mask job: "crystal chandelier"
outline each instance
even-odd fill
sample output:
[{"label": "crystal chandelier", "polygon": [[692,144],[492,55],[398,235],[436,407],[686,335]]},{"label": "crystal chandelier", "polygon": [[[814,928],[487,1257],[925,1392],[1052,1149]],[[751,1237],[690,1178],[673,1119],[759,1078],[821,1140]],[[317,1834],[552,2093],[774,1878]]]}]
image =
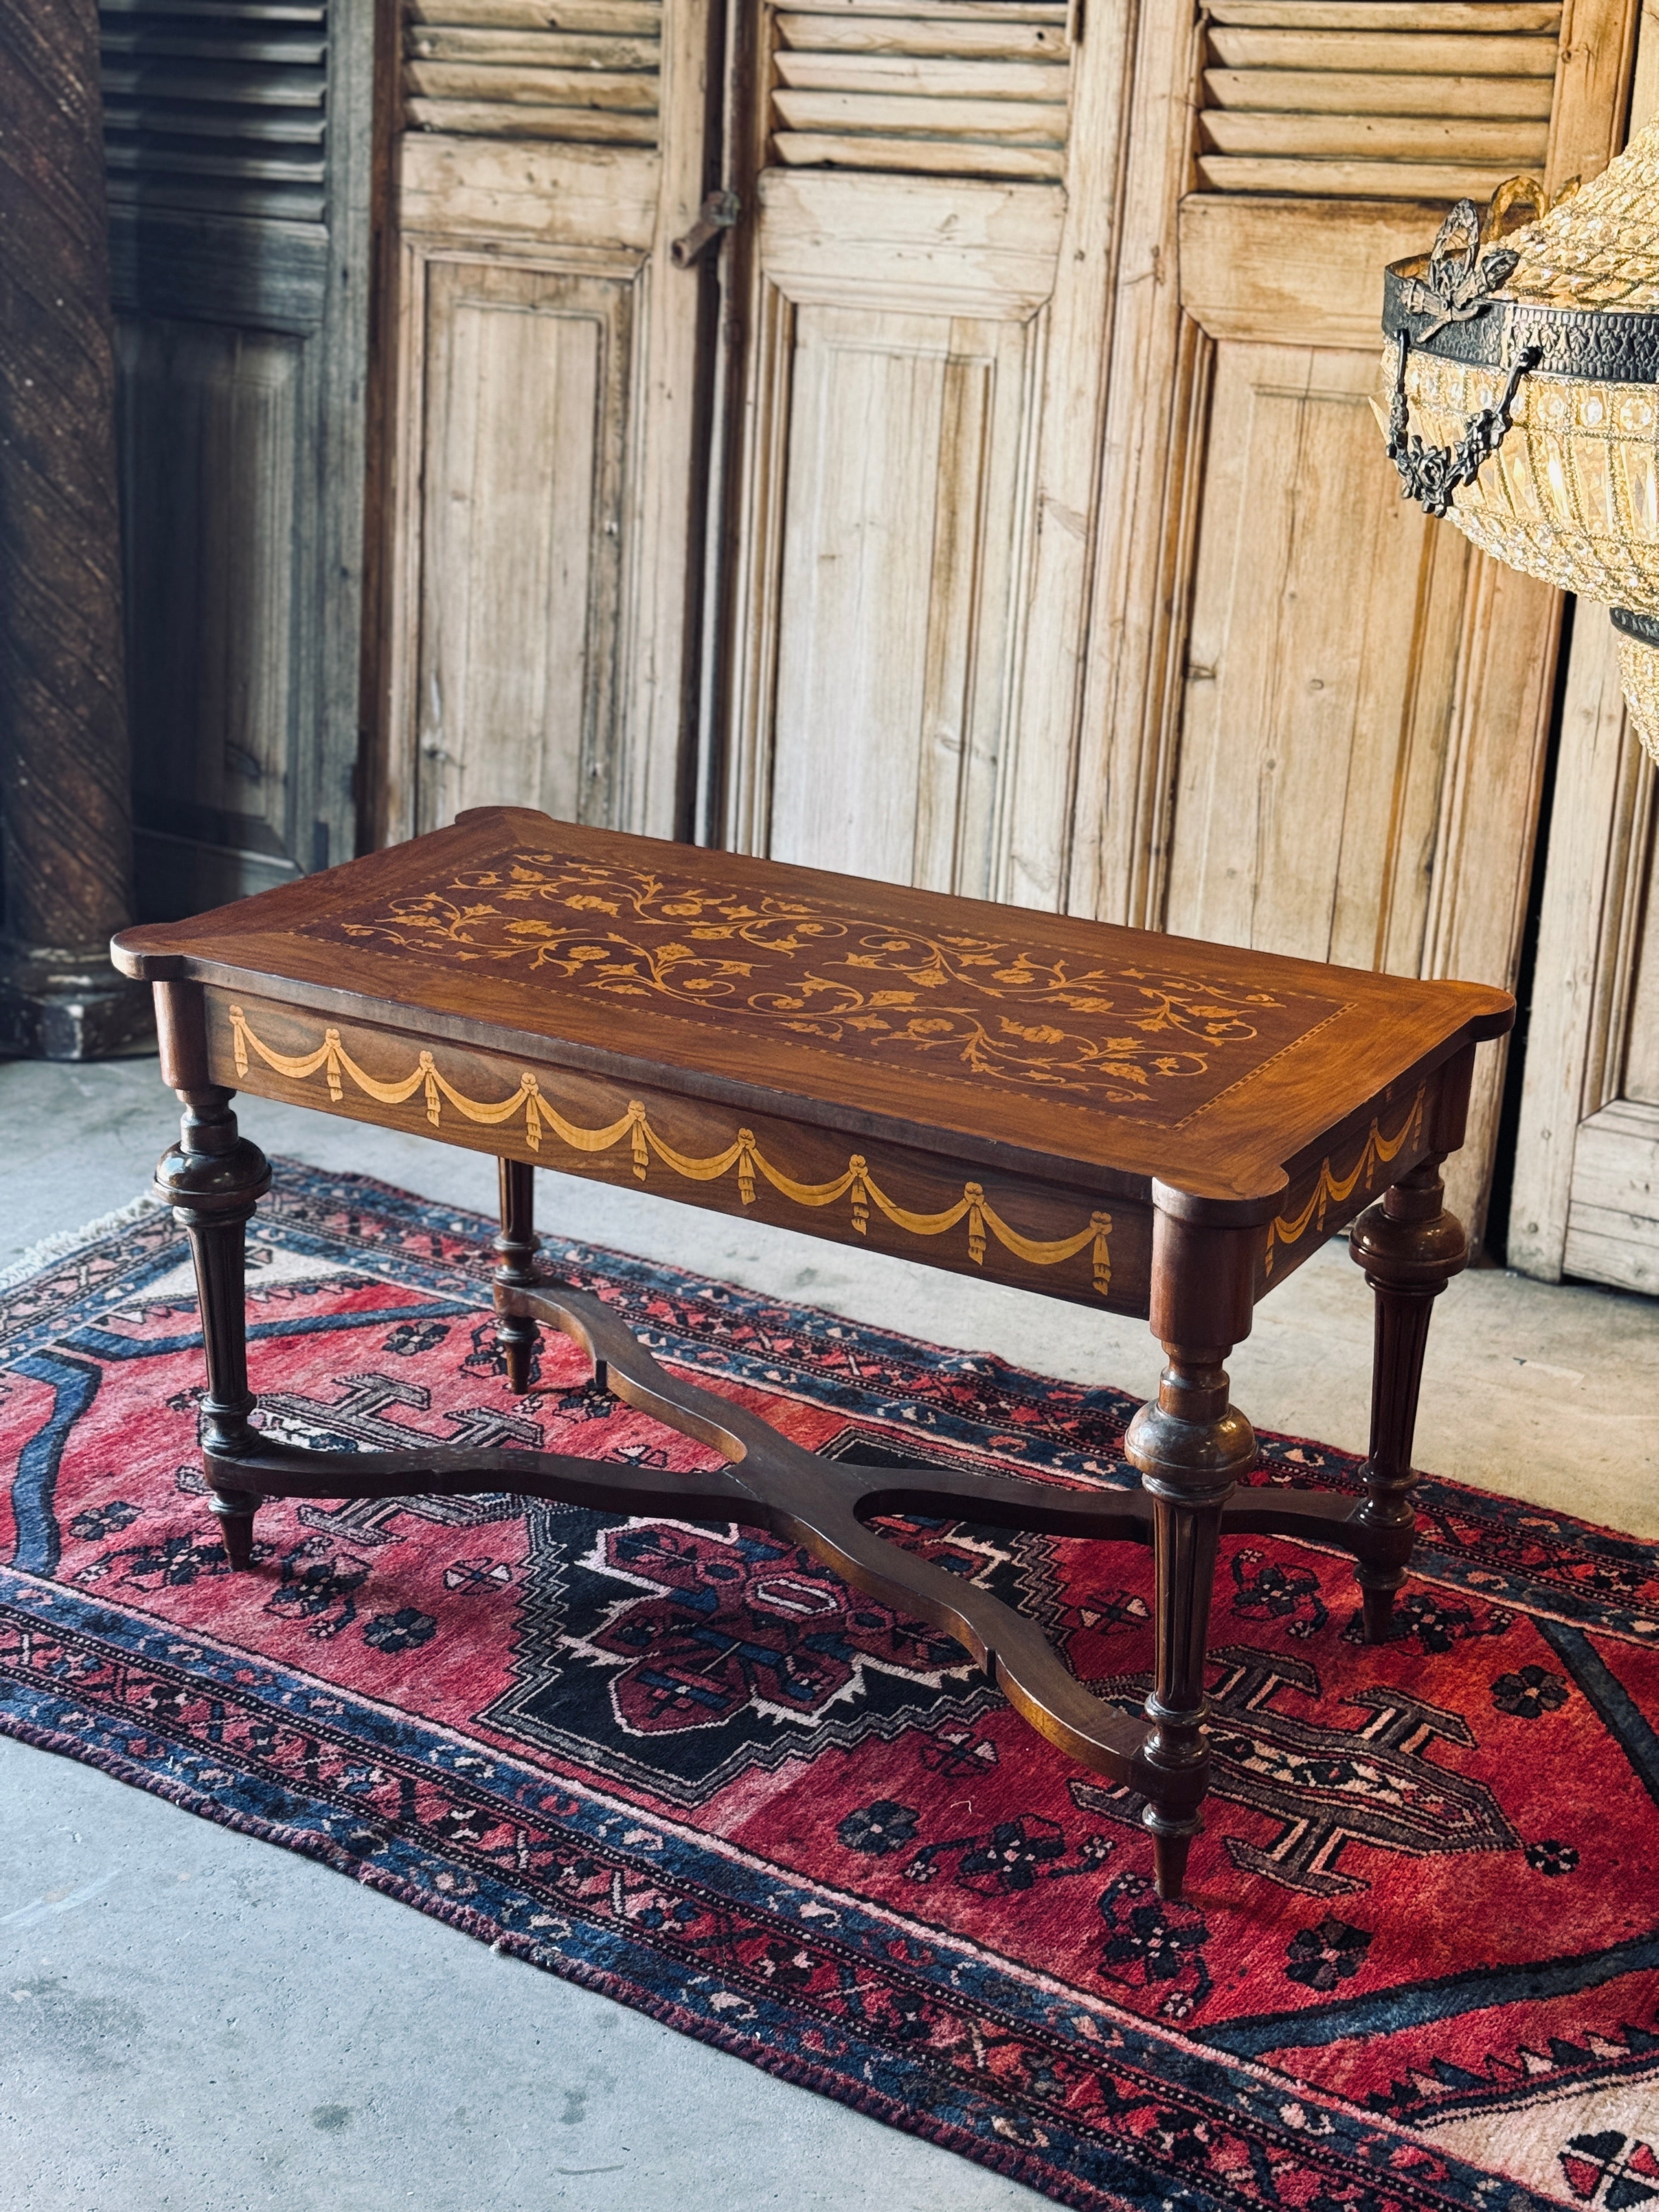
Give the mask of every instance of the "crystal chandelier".
[{"label": "crystal chandelier", "polygon": [[1659,122],[1644,129],[1594,182],[1547,210],[1541,187],[1524,178],[1501,185],[1483,215],[1467,199],[1452,210],[1427,256],[1391,265],[1385,276],[1386,441],[1407,493],[1435,516],[1449,515],[1474,544],[1513,567],[1611,607],[1631,718],[1650,754],[1659,763]]}]

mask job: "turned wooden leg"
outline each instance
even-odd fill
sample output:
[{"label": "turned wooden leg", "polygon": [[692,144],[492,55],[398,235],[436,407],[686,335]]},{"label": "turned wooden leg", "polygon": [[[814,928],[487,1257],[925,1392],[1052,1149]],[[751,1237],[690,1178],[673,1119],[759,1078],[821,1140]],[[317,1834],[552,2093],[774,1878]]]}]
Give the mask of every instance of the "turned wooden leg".
[{"label": "turned wooden leg", "polygon": [[245,1296],[245,1226],[270,1182],[270,1168],[259,1149],[239,1135],[228,1089],[204,1086],[179,1092],[185,1103],[179,1141],[158,1163],[154,1187],[190,1237],[198,1291],[209,1389],[200,1407],[200,1437],[211,1504],[233,1570],[251,1567],[253,1519],[261,1498],[235,1480],[237,1459],[257,1448],[258,1440],[247,1419],[256,1401],[247,1386]]},{"label": "turned wooden leg", "polygon": [[[1257,1446],[1249,1422],[1231,1405],[1224,1358],[1249,1326],[1255,1233],[1250,1226],[1212,1228],[1165,1213],[1161,1187],[1156,1185],[1152,1322],[1168,1357],[1157,1398],[1138,1412],[1126,1435],[1126,1451],[1153,1501],[1156,1574],[1156,1677],[1144,1711],[1153,1727],[1138,1761],[1139,1783],[1147,1799],[1144,1821],[1153,1835],[1157,1893],[1168,1900],[1181,1897],[1192,1838],[1199,1832],[1211,1760],[1204,1682],[1214,1569],[1221,1514],[1238,1478],[1255,1464]],[[1211,1338],[1176,1335],[1170,1323],[1209,1322]]]},{"label": "turned wooden leg", "polygon": [[[493,1243],[499,1261],[493,1276],[495,1284],[509,1287],[532,1287],[536,1280],[534,1258],[539,1242],[533,1227],[533,1169],[514,1159],[500,1160],[500,1231]],[[532,1319],[501,1312],[497,1322],[497,1340],[506,1360],[507,1386],[515,1395],[524,1395],[530,1388],[531,1362],[538,1341],[538,1325]]]},{"label": "turned wooden leg", "polygon": [[1354,1524],[1367,1532],[1369,1543],[1357,1566],[1366,1644],[1381,1644],[1388,1638],[1395,1598],[1405,1577],[1414,1535],[1411,1455],[1432,1302],[1468,1261],[1468,1245],[1462,1223],[1445,1209],[1439,1169],[1445,1154],[1431,1154],[1386,1192],[1352,1226],[1350,1249],[1375,1292],[1375,1346],[1369,1456],[1361,1473],[1367,1496]]}]

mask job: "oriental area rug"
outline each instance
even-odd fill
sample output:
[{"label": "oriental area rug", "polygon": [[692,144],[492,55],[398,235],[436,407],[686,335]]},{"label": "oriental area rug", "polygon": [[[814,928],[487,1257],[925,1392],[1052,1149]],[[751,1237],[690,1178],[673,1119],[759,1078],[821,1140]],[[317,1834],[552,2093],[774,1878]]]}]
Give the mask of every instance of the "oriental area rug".
[{"label": "oriental area rug", "polygon": [[[1549,1512],[1425,1480],[1419,1555],[1389,1646],[1361,1645],[1347,1562],[1285,1539],[1224,1541],[1210,1672],[1218,1769],[1182,1905],[1159,1904],[1137,1806],[1033,1735],[951,1642],[851,1592],[799,1550],[755,1532],[604,1516],[511,1497],[265,1507],[252,1576],[231,1576],[206,1511],[193,1442],[201,1353],[185,1247],[168,1213],[149,1211],[105,1229],[0,1294],[0,1727],[309,1856],[539,1965],[1079,2207],[1362,2212],[1659,2204],[1659,1551]],[[370,1182],[287,1166],[252,1227],[252,1376],[270,1425],[294,1441],[372,1449],[428,1437],[691,1466],[702,1449],[599,1394],[565,1339],[544,1340],[533,1395],[508,1395],[488,1306],[489,1225]],[[882,1465],[906,1459],[1128,1484],[1121,1436],[1133,1403],[550,1237],[546,1267],[610,1302],[660,1357],[825,1454]],[[1150,1666],[1150,1565],[1141,1551],[915,1521],[889,1533],[1028,1611],[1102,1695],[1137,1706]],[[1323,1446],[1267,1437],[1257,1481],[1356,1487],[1356,1462]]]}]

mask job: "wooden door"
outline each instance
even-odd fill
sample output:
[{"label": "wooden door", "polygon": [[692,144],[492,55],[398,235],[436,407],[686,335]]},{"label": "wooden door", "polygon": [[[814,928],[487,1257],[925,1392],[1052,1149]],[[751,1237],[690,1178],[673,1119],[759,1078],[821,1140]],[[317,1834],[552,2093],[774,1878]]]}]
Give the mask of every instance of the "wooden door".
[{"label": "wooden door", "polygon": [[[1504,1256],[1516,1270],[1553,1282],[1566,1275],[1659,1294],[1659,820],[1654,768],[1632,733],[1623,702],[1613,634],[1605,609],[1581,599],[1574,607],[1532,987],[1525,1015],[1523,1078]],[[1659,114],[1659,40],[1642,36],[1629,117],[1632,131]]]},{"label": "wooden door", "polygon": [[[1509,173],[1541,172],[1553,190],[1609,159],[1627,83],[1635,10],[1619,0],[1213,0],[1202,18],[1177,10],[1144,20],[1125,190],[1091,656],[1068,898],[1079,911],[1396,972],[1512,982],[1519,955],[1552,698],[1559,608],[1552,591],[1473,554],[1457,533],[1401,502],[1370,406],[1379,387],[1381,270],[1389,259],[1426,248],[1450,199],[1486,197]],[[1502,1061],[1485,1053],[1454,1202],[1480,1225],[1495,1146]]]},{"label": "wooden door", "polygon": [[390,425],[382,640],[375,660],[381,839],[437,826],[465,807],[501,802],[541,807],[562,817],[672,836],[683,820],[702,565],[693,524],[700,486],[699,420],[708,348],[699,340],[709,283],[703,269],[676,267],[670,248],[694,222],[708,185],[708,0],[405,0],[389,193],[396,246],[384,370]]},{"label": "wooden door", "polygon": [[1613,631],[1605,610],[1581,600],[1575,611],[1528,1022],[1521,1111],[1505,1256],[1517,1270],[1551,1281],[1566,1275],[1659,1293],[1659,853],[1656,852],[1655,771],[1630,728],[1622,700]]},{"label": "wooden door", "polygon": [[373,24],[368,9],[319,0],[102,0],[104,90],[117,337],[126,627],[139,912],[154,919],[185,915],[353,854],[359,710]]},{"label": "wooden door", "polygon": [[728,272],[731,309],[741,320],[741,426],[730,513],[733,556],[722,718],[724,840],[739,849],[900,881],[1053,907],[1061,903],[1105,364],[1114,182],[1127,56],[1121,16],[1014,0],[761,0],[744,70],[738,190],[750,209]]}]

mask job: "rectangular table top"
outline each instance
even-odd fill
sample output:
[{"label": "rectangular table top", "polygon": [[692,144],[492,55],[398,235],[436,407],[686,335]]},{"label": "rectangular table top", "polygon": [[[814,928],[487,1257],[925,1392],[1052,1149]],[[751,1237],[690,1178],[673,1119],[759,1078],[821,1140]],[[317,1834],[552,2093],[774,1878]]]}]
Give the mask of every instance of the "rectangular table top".
[{"label": "rectangular table top", "polygon": [[195,980],[435,1041],[444,1038],[817,1124],[1108,1189],[1152,1176],[1201,1199],[1251,1201],[1283,1189],[1285,1164],[1402,1076],[1432,1070],[1468,1043],[1508,1030],[1514,1001],[1491,986],[1404,979],[919,890],[563,823],[528,809],[490,808],[467,812],[449,828],[182,922],[129,928],[113,941],[117,966],[147,981]]}]

